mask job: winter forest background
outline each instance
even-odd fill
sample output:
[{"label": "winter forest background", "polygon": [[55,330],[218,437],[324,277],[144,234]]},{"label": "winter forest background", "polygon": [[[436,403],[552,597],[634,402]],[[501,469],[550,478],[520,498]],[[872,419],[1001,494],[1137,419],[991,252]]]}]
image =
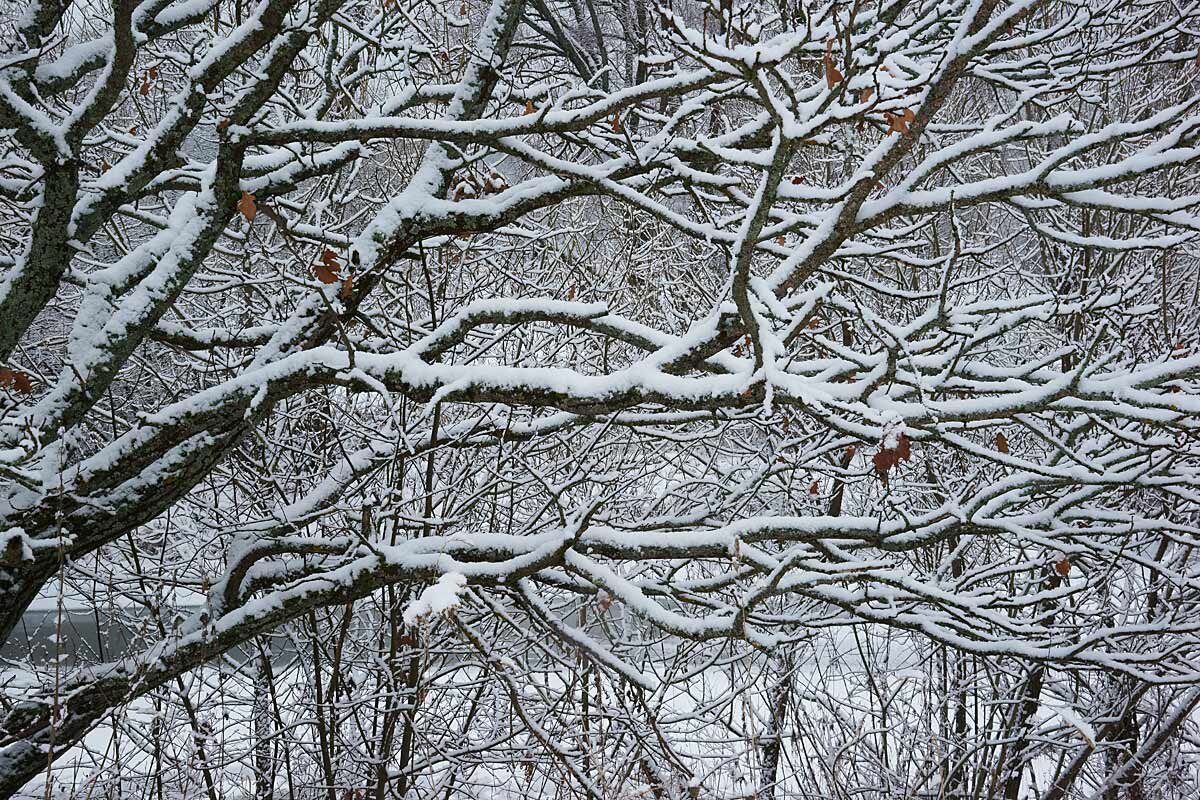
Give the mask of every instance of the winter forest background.
[{"label": "winter forest background", "polygon": [[20,0],[0,5],[0,797],[308,800],[541,798],[603,800],[1180,800],[1200,795],[1200,54],[1200,3],[1195,0],[247,0]]}]

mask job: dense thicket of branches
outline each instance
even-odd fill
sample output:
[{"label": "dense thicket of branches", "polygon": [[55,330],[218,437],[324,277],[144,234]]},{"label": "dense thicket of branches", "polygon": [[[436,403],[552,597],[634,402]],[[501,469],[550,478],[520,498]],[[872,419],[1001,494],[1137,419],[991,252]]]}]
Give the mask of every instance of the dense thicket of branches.
[{"label": "dense thicket of branches", "polygon": [[[828,3],[581,0],[30,0],[0,12],[0,635],[13,655],[0,672],[0,796],[233,797],[944,798],[1194,798],[1200,783],[1191,713],[1200,698],[1200,338],[1197,333],[1200,130],[1200,5],[1190,0],[872,0]],[[93,652],[63,653],[73,619],[108,629]],[[39,618],[52,658],[20,655]]]}]

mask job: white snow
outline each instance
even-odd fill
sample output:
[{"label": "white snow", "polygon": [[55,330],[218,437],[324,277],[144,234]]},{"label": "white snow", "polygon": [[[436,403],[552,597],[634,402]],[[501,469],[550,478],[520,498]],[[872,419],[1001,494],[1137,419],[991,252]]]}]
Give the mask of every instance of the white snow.
[{"label": "white snow", "polygon": [[404,622],[408,625],[417,625],[431,617],[445,614],[459,607],[461,603],[460,596],[467,585],[467,579],[462,573],[450,572],[441,576],[435,584],[424,589],[419,598],[410,602],[406,607],[403,614]]}]

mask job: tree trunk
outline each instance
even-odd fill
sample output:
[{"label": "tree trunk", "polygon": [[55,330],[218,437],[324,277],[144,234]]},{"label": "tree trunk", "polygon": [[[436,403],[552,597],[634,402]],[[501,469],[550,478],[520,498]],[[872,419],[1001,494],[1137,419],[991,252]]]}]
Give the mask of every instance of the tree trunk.
[{"label": "tree trunk", "polygon": [[768,725],[763,737],[761,764],[761,781],[758,797],[762,800],[774,800],[779,779],[779,765],[781,760],[783,739],[792,691],[794,665],[792,651],[788,650],[781,655],[771,657],[772,661],[778,665],[777,679],[770,693],[770,715]]},{"label": "tree trunk", "polygon": [[273,681],[273,676],[268,647],[261,647],[256,660],[257,664],[254,682],[254,695],[253,718],[255,743],[254,748],[255,774],[255,800],[273,800],[275,771],[275,765],[273,753],[273,722],[271,710],[271,696],[270,685]]}]

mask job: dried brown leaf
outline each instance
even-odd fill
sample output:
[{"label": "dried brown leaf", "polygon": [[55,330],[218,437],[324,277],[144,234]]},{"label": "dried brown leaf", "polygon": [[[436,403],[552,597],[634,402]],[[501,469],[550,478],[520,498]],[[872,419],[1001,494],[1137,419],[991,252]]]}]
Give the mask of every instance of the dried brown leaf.
[{"label": "dried brown leaf", "polygon": [[257,208],[254,195],[251,193],[243,191],[237,206],[238,210],[248,221],[253,222],[257,213]]}]

